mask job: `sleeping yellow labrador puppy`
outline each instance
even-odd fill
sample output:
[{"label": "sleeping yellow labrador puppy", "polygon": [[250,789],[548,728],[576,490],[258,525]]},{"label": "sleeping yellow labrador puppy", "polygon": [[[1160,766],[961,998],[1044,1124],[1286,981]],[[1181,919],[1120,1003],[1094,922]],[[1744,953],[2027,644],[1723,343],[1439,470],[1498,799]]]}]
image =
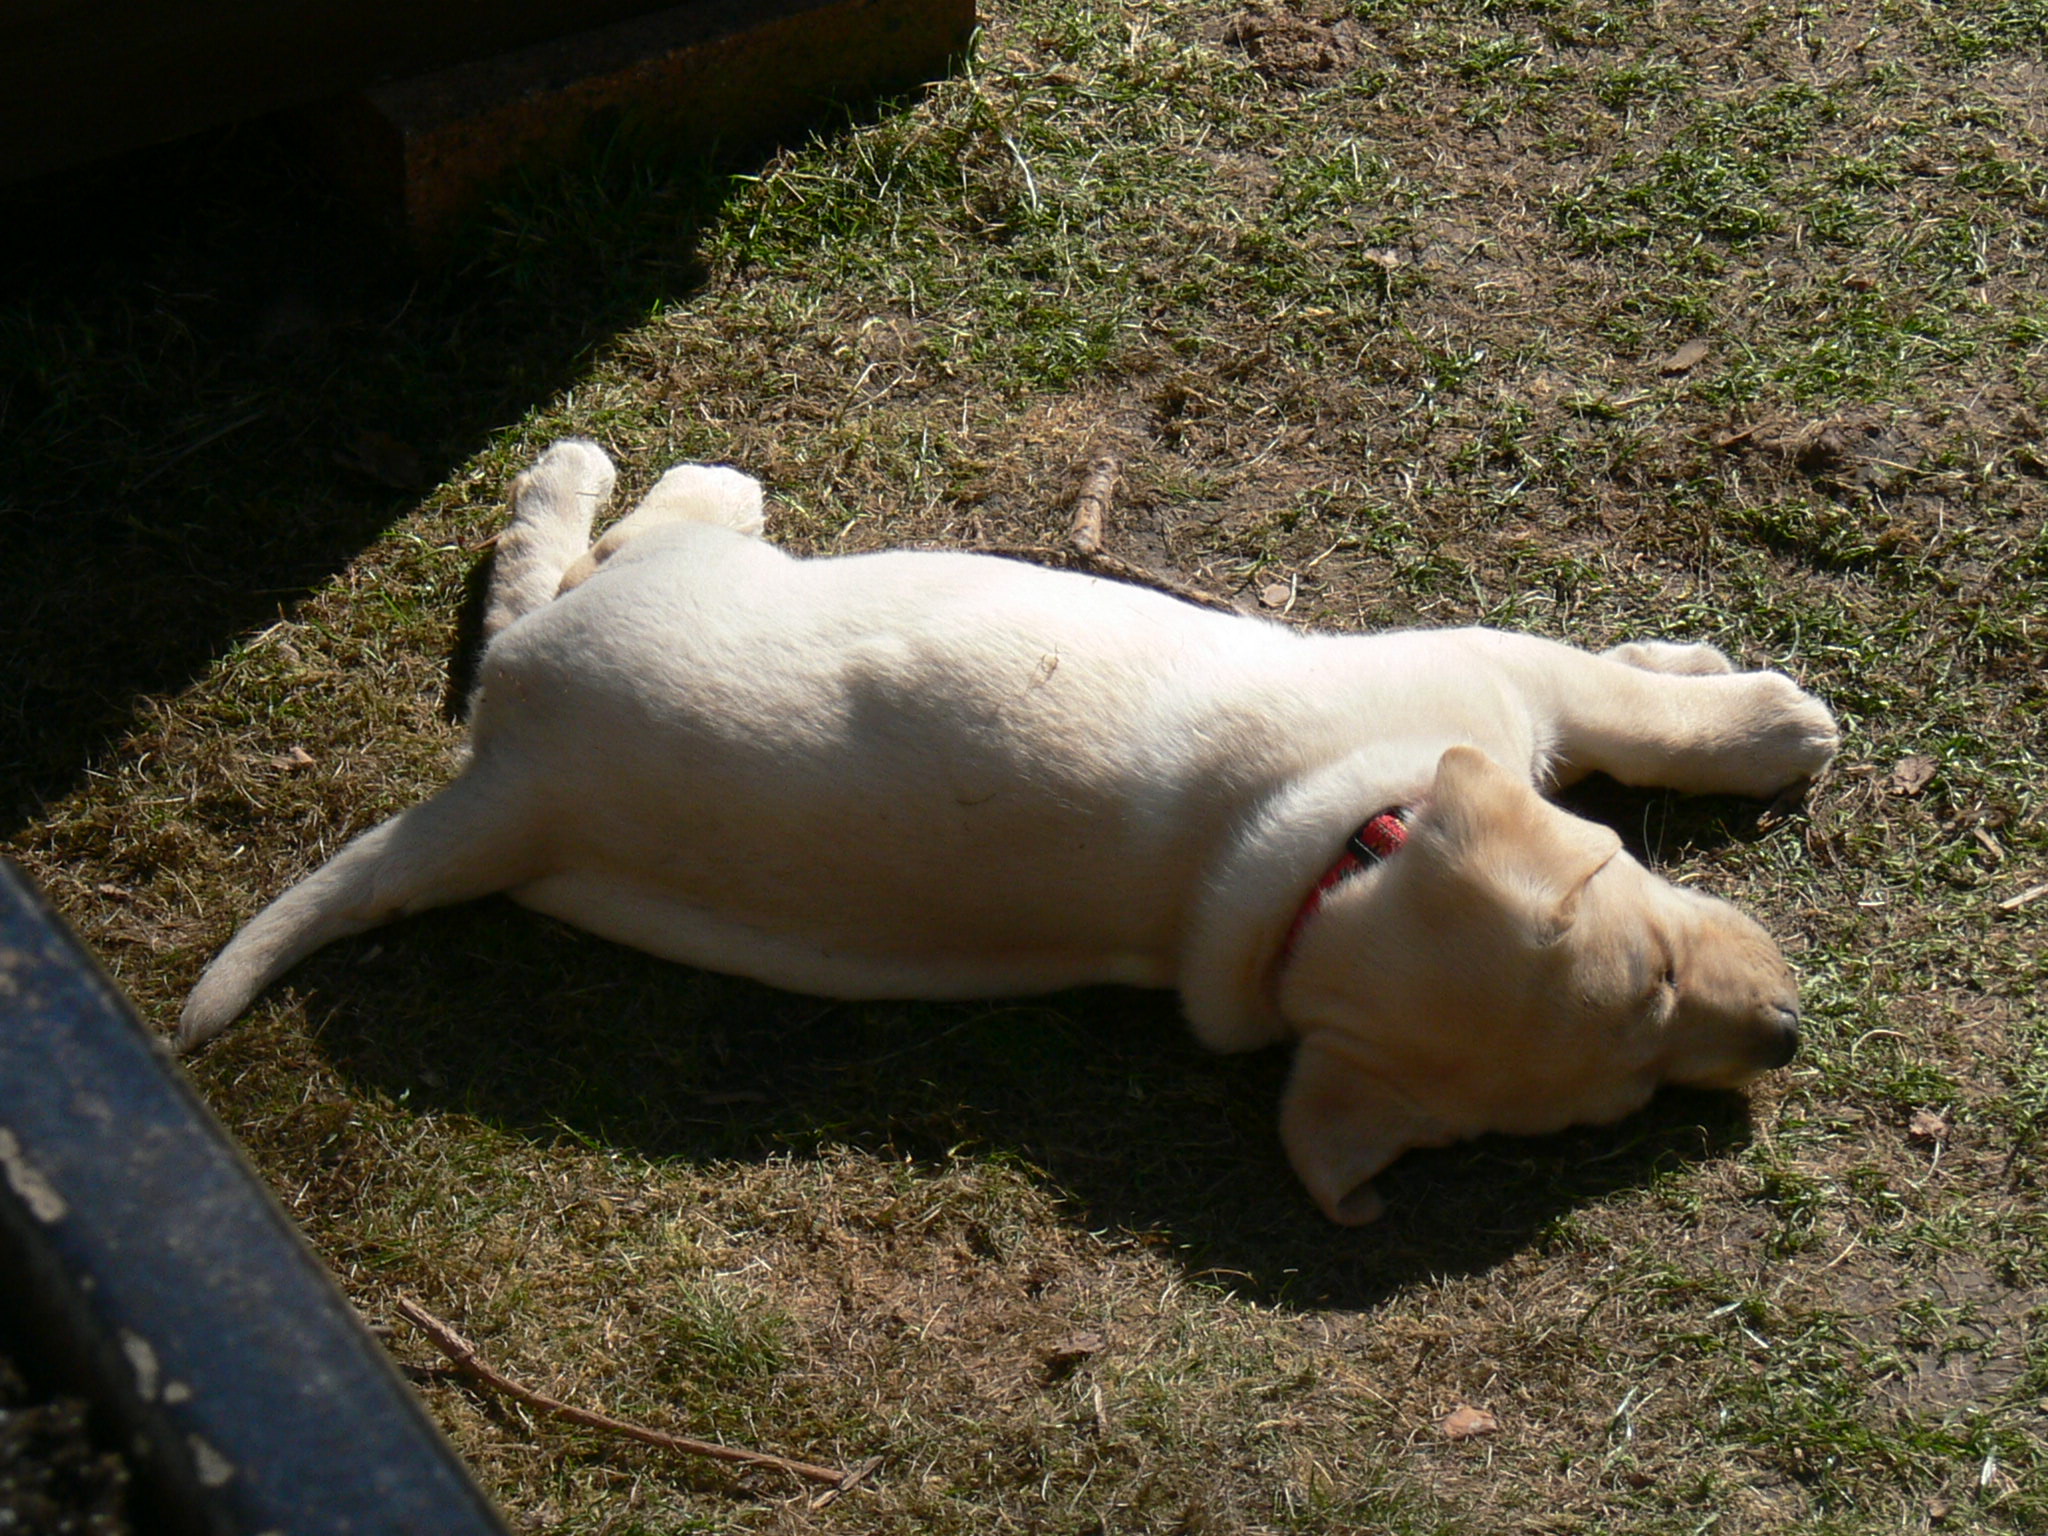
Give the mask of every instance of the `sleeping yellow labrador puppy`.
[{"label": "sleeping yellow labrador puppy", "polygon": [[1402,1152],[1491,1131],[1533,1133],[1625,1115],[1665,1083],[1731,1087],[1792,1057],[1798,1035],[1796,986],[1773,940],[1729,904],[1661,881],[1624,852],[1614,832],[1559,810],[1536,791],[1600,769],[1626,783],[1765,796],[1816,773],[1836,750],[1830,711],[1780,673],[1738,673],[1712,648],[1650,642],[1594,656],[1548,640],[1476,629],[1338,637],[1198,608],[1145,589],[985,556],[911,551],[798,561],[763,541],[760,487],[733,469],[680,465],[594,547],[585,547],[614,468],[593,443],[558,442],[516,484],[493,575],[469,764],[441,793],[367,833],[257,916],[207,969],[184,1008],[179,1043],[189,1048],[222,1030],[268,982],[317,946],[413,911],[497,892],[602,936],[680,961],[838,997],[971,998],[1109,982],[1176,988],[1199,1039],[1224,1052],[1297,1041],[1280,1127],[1292,1163],[1324,1213],[1347,1224],[1380,1214],[1371,1179]]}]

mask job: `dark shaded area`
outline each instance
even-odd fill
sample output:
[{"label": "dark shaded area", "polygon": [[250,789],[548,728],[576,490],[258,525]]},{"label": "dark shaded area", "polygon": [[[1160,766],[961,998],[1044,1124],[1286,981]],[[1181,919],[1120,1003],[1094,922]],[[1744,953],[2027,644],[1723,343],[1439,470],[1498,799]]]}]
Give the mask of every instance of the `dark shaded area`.
[{"label": "dark shaded area", "polygon": [[1627,787],[1603,774],[1594,774],[1555,797],[1562,806],[1577,815],[1608,825],[1620,836],[1632,856],[1654,868],[1736,842],[1751,842],[1765,834],[1772,822],[1798,810],[1803,802],[1804,786],[1795,786],[1772,803],[1718,795],[1687,796],[1676,791]]},{"label": "dark shaded area", "polygon": [[129,724],[136,695],[174,692],[241,634],[259,629],[339,568],[503,426],[567,385],[600,342],[697,283],[696,236],[730,183],[706,166],[622,145],[616,132],[564,171],[508,190],[444,270],[413,272],[269,125],[201,137],[71,175],[0,189],[0,511],[8,543],[0,580],[0,836],[15,830]]},{"label": "dark shaded area", "polygon": [[138,6],[123,0],[15,0],[0,31],[0,149],[9,175],[27,174],[178,136],[368,85],[502,52],[570,32],[662,8],[669,0],[496,0],[488,5],[381,0],[307,0],[283,8],[256,0],[203,0],[171,6]]},{"label": "dark shaded area", "polygon": [[88,1405],[76,1397],[32,1394],[11,1363],[0,1355],[0,1507],[9,1536],[123,1536],[132,1529],[126,1516],[128,1469],[118,1454],[103,1447],[88,1427]]},{"label": "dark shaded area", "polygon": [[[833,1003],[668,964],[600,942],[497,899],[408,921],[322,953],[297,970],[320,1042],[346,1081],[426,1107],[455,1109],[543,1141],[565,1136],[650,1157],[698,1162],[812,1152],[835,1142],[938,1167],[961,1153],[1021,1156],[1069,1200],[1077,1225],[1149,1234],[1190,1271],[1264,1302],[1358,1308],[1432,1275],[1480,1272],[1524,1249],[1572,1209],[1694,1160],[1727,1154],[1748,1138],[1747,1101],[1738,1095],[1668,1092],[1627,1122],[1537,1139],[1499,1137],[1405,1157],[1379,1181],[1390,1211],[1379,1225],[1347,1232],[1326,1222],[1299,1187],[1279,1147],[1275,1115],[1289,1060],[1284,1050],[1219,1058],[1192,1042],[1170,994],[1110,989],[979,1005]],[[273,1144],[288,1149],[302,1134],[336,1179],[352,1178],[345,1106],[309,1103],[303,1127],[273,1126]],[[239,1031],[224,1038],[207,1073],[231,1081],[260,1042]]]}]

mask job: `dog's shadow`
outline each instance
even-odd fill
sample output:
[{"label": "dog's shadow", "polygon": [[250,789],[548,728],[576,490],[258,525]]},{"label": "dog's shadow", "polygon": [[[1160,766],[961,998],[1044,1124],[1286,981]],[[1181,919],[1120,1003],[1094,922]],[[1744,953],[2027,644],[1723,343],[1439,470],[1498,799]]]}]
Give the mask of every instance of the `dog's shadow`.
[{"label": "dog's shadow", "polygon": [[[1379,1182],[1389,1213],[1378,1225],[1350,1233],[1326,1223],[1297,1184],[1277,1143],[1276,1112],[1289,1061],[1284,1051],[1218,1058],[1193,1043],[1169,994],[1108,988],[986,1005],[832,1003],[655,961],[494,900],[431,915],[331,950],[300,968],[324,1050],[345,1078],[535,1137],[576,1137],[654,1159],[710,1162],[851,1146],[937,1166],[958,1155],[1000,1151],[1040,1170],[1083,1227],[1146,1233],[1192,1272],[1266,1303],[1361,1308],[1429,1276],[1480,1272],[1551,1236],[1575,1209],[1742,1146],[1750,1131],[1742,1095],[1668,1091],[1626,1122],[1533,1139],[1498,1137],[1403,1157]],[[1711,841],[1716,813],[1687,808],[1687,840]]]}]

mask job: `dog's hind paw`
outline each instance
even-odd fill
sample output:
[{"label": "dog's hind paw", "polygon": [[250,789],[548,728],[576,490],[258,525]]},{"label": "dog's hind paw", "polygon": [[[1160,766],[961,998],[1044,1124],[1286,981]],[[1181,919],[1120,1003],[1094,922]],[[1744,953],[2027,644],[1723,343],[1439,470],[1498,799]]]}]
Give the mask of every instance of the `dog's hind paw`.
[{"label": "dog's hind paw", "polygon": [[750,537],[761,537],[765,529],[762,489],[757,480],[735,469],[720,465],[689,463],[676,465],[665,472],[627,522],[647,526],[676,521],[703,521],[725,526]]},{"label": "dog's hind paw", "polygon": [[579,545],[587,541],[592,518],[609,502],[617,475],[609,456],[594,442],[579,437],[557,440],[514,481],[510,493],[512,527],[537,530],[545,537],[567,537]]}]

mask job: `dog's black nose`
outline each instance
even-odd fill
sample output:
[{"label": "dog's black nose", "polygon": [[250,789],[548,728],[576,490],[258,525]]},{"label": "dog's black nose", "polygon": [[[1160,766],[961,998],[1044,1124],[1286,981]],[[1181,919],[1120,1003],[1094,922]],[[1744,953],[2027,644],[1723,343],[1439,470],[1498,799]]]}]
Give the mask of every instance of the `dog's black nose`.
[{"label": "dog's black nose", "polygon": [[1800,1040],[1800,1017],[1796,1008],[1774,1004],[1771,1010],[1776,1024],[1775,1039],[1766,1062],[1768,1068],[1784,1067],[1794,1059],[1798,1051]]}]

